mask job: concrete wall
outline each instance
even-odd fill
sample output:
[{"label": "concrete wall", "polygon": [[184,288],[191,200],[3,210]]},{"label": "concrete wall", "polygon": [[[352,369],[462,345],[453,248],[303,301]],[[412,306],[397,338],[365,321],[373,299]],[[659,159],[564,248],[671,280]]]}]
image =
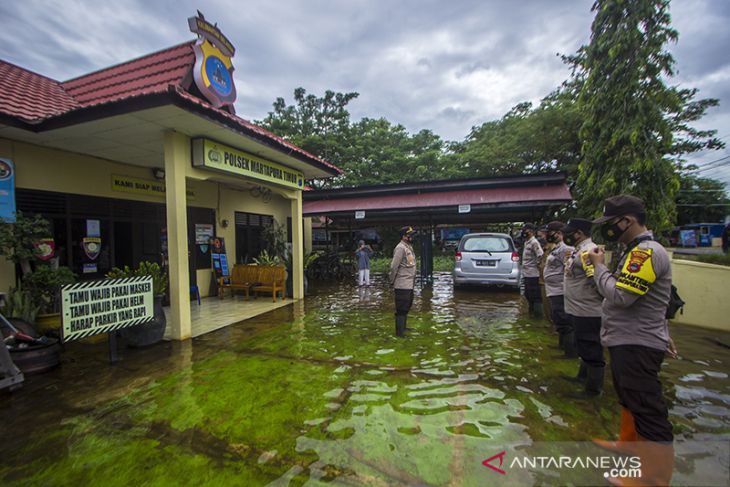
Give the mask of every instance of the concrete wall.
[{"label": "concrete wall", "polygon": [[686,303],[683,314],[679,314],[672,322],[730,331],[730,302],[728,290],[730,283],[730,267],[684,260],[672,260],[672,267],[673,282],[682,298]]},{"label": "concrete wall", "polygon": [[[151,168],[118,163],[74,153],[56,150],[0,138],[0,157],[13,159],[16,167],[16,188],[23,188],[122,199],[127,199],[165,204],[164,196],[126,193],[112,190],[111,179],[113,175],[125,176],[153,180]],[[280,224],[286,226],[287,217],[291,215],[291,201],[273,191],[271,201],[265,203],[261,197],[253,197],[247,188],[242,187],[240,179],[218,176],[209,172],[190,167],[186,171],[188,189],[194,190],[194,198],[187,201],[188,206],[216,209],[216,234],[225,238],[229,261],[235,261],[235,212],[240,211],[270,215]],[[14,266],[0,257],[0,291],[7,291],[15,282]],[[210,270],[197,270],[197,281],[202,296],[209,295]],[[305,224],[305,234],[311,236],[311,226]],[[213,175],[221,182],[207,181]],[[228,226],[223,229],[222,220],[228,220]]]}]

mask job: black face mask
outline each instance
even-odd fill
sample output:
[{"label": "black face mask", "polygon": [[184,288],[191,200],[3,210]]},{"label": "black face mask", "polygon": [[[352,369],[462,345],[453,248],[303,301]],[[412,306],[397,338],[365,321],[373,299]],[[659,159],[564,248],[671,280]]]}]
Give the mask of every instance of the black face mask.
[{"label": "black face mask", "polygon": [[545,238],[540,237],[536,239],[541,246],[544,246],[546,243],[547,242]]},{"label": "black face mask", "polygon": [[618,224],[620,222],[625,219],[623,217],[615,222],[609,223],[604,224],[601,228],[601,235],[606,242],[617,242],[620,238],[626,231],[628,227],[621,229]]},{"label": "black face mask", "polygon": [[574,246],[576,242],[576,239],[574,234],[565,234],[563,240],[566,244],[570,246]]}]

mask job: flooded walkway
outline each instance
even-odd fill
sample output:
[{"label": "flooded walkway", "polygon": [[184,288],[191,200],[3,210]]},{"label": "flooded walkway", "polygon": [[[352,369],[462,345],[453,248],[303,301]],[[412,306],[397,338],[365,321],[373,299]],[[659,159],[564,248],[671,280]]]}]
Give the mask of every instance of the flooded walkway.
[{"label": "flooded walkway", "polygon": [[[602,399],[581,402],[567,397],[576,388],[561,376],[576,373],[576,362],[557,359],[556,337],[546,322],[533,322],[521,314],[519,294],[481,290],[453,292],[449,274],[438,275],[434,287],[417,293],[408,324],[412,329],[406,339],[393,338],[392,295],[377,276],[371,288],[358,289],[353,286],[313,286],[313,297],[184,343],[168,343],[145,350],[125,350],[118,366],[107,366],[105,345],[70,344],[60,369],[31,379],[18,393],[0,395],[2,442],[0,446],[0,480],[3,485],[213,485],[511,485],[507,479],[494,477],[481,461],[503,449],[547,441],[586,441],[595,436],[609,437],[617,431],[618,411],[611,385]],[[730,342],[730,336],[713,331],[675,326],[671,332],[683,359],[666,361],[662,375],[677,440],[730,440],[730,350],[720,344]],[[694,463],[679,458],[674,480],[696,475]]]}]

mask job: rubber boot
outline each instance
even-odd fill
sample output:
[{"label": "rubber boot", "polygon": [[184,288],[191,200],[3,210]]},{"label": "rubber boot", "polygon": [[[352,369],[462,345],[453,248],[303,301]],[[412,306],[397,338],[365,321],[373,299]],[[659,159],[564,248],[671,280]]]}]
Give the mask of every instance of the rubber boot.
[{"label": "rubber boot", "polygon": [[635,428],[634,418],[631,412],[626,408],[622,406],[621,411],[619,437],[618,441],[612,441],[600,439],[591,439],[594,444],[604,449],[621,454],[631,454],[634,449],[634,444],[638,439],[638,435]]},{"label": "rubber boot", "polygon": [[585,362],[581,360],[579,370],[576,376],[570,376],[568,377],[564,376],[565,379],[572,382],[583,384],[585,384],[587,377],[587,366]]},{"label": "rubber boot", "polygon": [[573,359],[578,357],[575,338],[575,332],[569,332],[565,333],[564,340],[564,357],[562,358],[569,359]]},{"label": "rubber boot", "polygon": [[403,337],[405,334],[405,326],[406,316],[404,315],[396,315],[395,334],[399,337]]},{"label": "rubber boot", "polygon": [[532,305],[532,317],[539,319],[543,319],[543,309],[542,302],[540,301],[535,301]]},{"label": "rubber boot", "polygon": [[673,473],[674,461],[674,450],[672,442],[657,442],[651,441],[637,434],[637,440],[634,444],[634,450],[631,455],[639,456],[641,460],[641,476],[633,478],[625,477],[613,477],[607,478],[608,482],[615,486],[625,487],[632,486],[669,486],[670,481]]},{"label": "rubber boot", "polygon": [[605,371],[605,367],[601,366],[587,366],[587,373],[585,385],[585,394],[590,397],[595,397],[600,396],[603,392],[603,387]]}]

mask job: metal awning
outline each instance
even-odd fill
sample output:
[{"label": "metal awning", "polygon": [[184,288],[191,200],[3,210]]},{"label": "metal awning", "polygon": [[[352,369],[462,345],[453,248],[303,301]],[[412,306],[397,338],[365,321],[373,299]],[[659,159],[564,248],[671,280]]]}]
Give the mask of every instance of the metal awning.
[{"label": "metal awning", "polygon": [[572,198],[563,173],[556,174],[474,179],[458,181],[442,181],[388,185],[304,192],[303,212],[305,216],[326,216],[338,221],[355,220],[355,212],[364,212],[364,218],[358,219],[357,223],[370,224],[377,222],[402,221],[419,217],[438,223],[522,221],[536,218],[548,210],[569,204]]}]

